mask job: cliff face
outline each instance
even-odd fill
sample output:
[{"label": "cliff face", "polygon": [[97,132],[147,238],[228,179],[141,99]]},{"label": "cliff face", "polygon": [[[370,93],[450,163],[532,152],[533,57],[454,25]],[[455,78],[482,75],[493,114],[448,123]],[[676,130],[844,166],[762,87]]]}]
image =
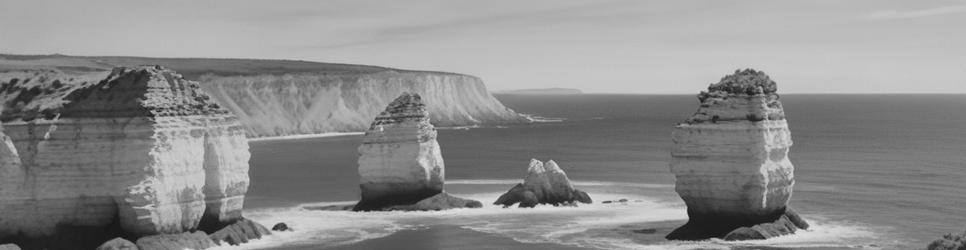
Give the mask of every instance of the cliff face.
[{"label": "cliff face", "polygon": [[[459,126],[530,122],[526,118],[505,107],[489,93],[480,79],[472,76],[449,73],[402,70],[370,66],[279,60],[165,58],[109,57],[77,57],[57,55],[45,56],[0,55],[0,72],[29,70],[35,73],[49,71],[68,72],[72,75],[105,74],[114,66],[162,65],[184,74],[186,79],[199,81],[202,87],[224,107],[236,114],[245,126],[249,137],[365,131],[370,121],[394,98],[404,92],[419,93],[427,105],[434,124],[441,126]],[[81,81],[64,79],[60,83],[67,84]],[[38,89],[43,92],[49,89]]]},{"label": "cliff face", "polygon": [[363,144],[359,148],[359,173],[361,177],[361,190],[362,198],[354,210],[371,210],[393,205],[412,204],[442,192],[444,179],[444,165],[439,145],[436,140],[437,133],[434,127],[429,121],[428,113],[418,94],[403,93],[388,106],[372,123],[363,140]]},{"label": "cliff face", "polygon": [[[774,82],[769,80],[762,72],[744,71],[724,78],[699,96],[701,104],[697,112],[685,122],[678,125],[672,132],[673,147],[670,168],[676,177],[676,190],[687,205],[690,219],[688,224],[669,235],[668,239],[694,239],[720,237],[737,228],[773,221],[782,215],[791,196],[794,182],[794,168],[787,155],[792,143],[790,133],[778,95],[774,93]],[[761,84],[758,79],[764,79],[766,84]]]},{"label": "cliff face", "polygon": [[441,126],[457,126],[490,123],[516,123],[526,121],[520,115],[505,107],[489,93],[480,79],[472,76],[438,73],[385,71],[371,74],[334,75],[316,74],[245,76],[223,77],[206,76],[201,78],[203,88],[227,108],[237,115],[248,128],[249,135],[260,136],[272,136],[329,132],[366,131],[369,122],[394,98],[405,92],[414,93],[421,95],[434,124]]},{"label": "cliff face", "polygon": [[243,127],[233,115],[210,100],[195,82],[184,80],[178,73],[158,67],[141,67],[132,69],[118,68],[101,81],[93,81],[98,75],[76,75],[59,72],[0,73],[0,80],[6,83],[0,91],[6,108],[0,117],[19,155],[21,166],[5,172],[0,183],[14,185],[16,196],[1,196],[0,238],[53,248],[98,244],[119,235],[135,237],[163,233],[177,233],[201,228],[209,230],[240,219],[243,198],[248,186],[248,146]]}]

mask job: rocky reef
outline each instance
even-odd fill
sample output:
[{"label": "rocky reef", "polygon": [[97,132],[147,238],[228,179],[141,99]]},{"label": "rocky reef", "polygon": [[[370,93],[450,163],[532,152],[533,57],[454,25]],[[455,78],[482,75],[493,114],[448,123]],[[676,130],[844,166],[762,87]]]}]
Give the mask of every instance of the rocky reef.
[{"label": "rocky reef", "polygon": [[[58,55],[44,56],[0,55],[0,71],[30,71],[34,72],[57,71],[63,75],[108,74],[113,66],[160,65],[184,74],[186,79],[198,81],[203,89],[213,98],[238,117],[250,138],[259,137],[325,133],[330,132],[354,132],[366,130],[372,118],[378,115],[386,105],[403,92],[416,93],[421,95],[436,126],[461,126],[491,124],[524,123],[531,120],[506,107],[491,95],[481,79],[473,76],[452,73],[405,70],[371,66],[284,60],[112,57],[79,57]],[[60,80],[60,84],[70,89],[75,81]],[[45,88],[36,91],[50,91]]]},{"label": "rocky reef", "polygon": [[493,204],[507,207],[519,203],[519,207],[534,207],[539,204],[548,204],[556,206],[561,205],[574,205],[578,202],[583,203],[592,203],[592,200],[587,193],[574,188],[566,174],[552,159],[545,163],[535,159],[531,159],[527,175],[524,180],[524,182],[513,187],[506,193],[500,196]]},{"label": "rocky reef", "polygon": [[156,66],[118,68],[108,73],[69,74],[57,71],[25,71],[0,73],[0,98],[3,108],[0,118],[13,146],[6,139],[0,148],[3,167],[0,177],[0,242],[14,242],[26,247],[60,249],[93,248],[114,237],[135,239],[145,236],[205,230],[211,232],[242,219],[242,205],[248,188],[249,152],[244,128],[236,117],[213,101],[196,82],[186,80],[177,72]]},{"label": "rocky reef", "polygon": [[455,202],[449,197],[440,197],[421,203],[422,200],[436,196],[443,192],[444,174],[444,164],[437,138],[437,131],[431,123],[427,109],[419,94],[405,92],[389,104],[386,109],[374,119],[364,137],[362,145],[358,148],[359,156],[358,162],[361,179],[361,200],[353,209],[357,211],[382,210],[397,206],[393,209],[406,208],[398,205],[421,204],[413,208],[427,208],[422,210],[437,210],[427,207],[432,204],[451,206]]},{"label": "rocky reef", "polygon": [[[807,228],[807,223],[787,208],[794,183],[794,168],[787,155],[792,143],[791,137],[779,97],[776,93],[776,84],[763,72],[748,69],[738,71],[723,78],[698,96],[701,103],[696,113],[675,128],[672,133],[673,146],[670,170],[676,177],[676,191],[688,206],[689,222],[666,236],[670,240],[691,240],[726,237],[731,232],[744,227],[753,229],[765,227],[772,228],[768,223],[779,223],[779,227],[787,227],[782,218],[794,217],[790,230],[764,230],[784,234],[794,232],[794,228]],[[762,233],[765,237],[774,236],[770,233]],[[741,239],[736,233],[731,239]]]}]

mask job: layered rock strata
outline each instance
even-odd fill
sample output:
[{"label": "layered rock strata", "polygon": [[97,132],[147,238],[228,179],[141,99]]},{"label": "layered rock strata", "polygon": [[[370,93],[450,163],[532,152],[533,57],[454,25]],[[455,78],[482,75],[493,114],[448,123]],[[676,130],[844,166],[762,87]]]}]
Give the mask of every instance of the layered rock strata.
[{"label": "layered rock strata", "polygon": [[211,100],[197,84],[172,71],[159,67],[117,68],[103,80],[91,81],[91,75],[72,75],[59,72],[16,72],[0,74],[4,110],[0,117],[19,155],[20,167],[4,167],[0,182],[11,195],[0,196],[0,239],[24,242],[50,248],[93,248],[110,238],[121,236],[132,238],[149,235],[184,232],[199,229],[214,231],[241,218],[244,195],[248,187],[248,160],[250,156],[245,131],[237,118]]},{"label": "layered rock strata", "polygon": [[519,203],[519,207],[533,207],[538,204],[567,205],[575,204],[576,202],[585,203],[592,203],[592,200],[587,193],[574,188],[566,174],[552,159],[545,163],[535,159],[531,159],[527,175],[524,180],[524,183],[518,184],[502,195],[494,202],[494,205],[512,206],[514,204]]},{"label": "layered rock strata", "polygon": [[49,69],[75,73],[89,73],[108,72],[115,66],[162,65],[184,74],[187,79],[199,81],[208,94],[237,116],[245,127],[249,137],[283,136],[290,135],[365,131],[371,119],[379,114],[386,105],[403,92],[417,93],[421,95],[436,126],[460,126],[517,123],[525,123],[531,120],[506,107],[489,92],[481,79],[473,76],[452,73],[405,70],[371,66],[283,60],[105,57],[76,57],[59,55],[43,56],[0,55],[0,72],[11,70],[43,71]]},{"label": "layered rock strata", "polygon": [[688,208],[689,222],[668,235],[667,239],[689,240],[721,237],[738,228],[777,221],[786,213],[786,207],[791,196],[794,182],[794,167],[787,157],[792,141],[779,97],[776,93],[775,83],[764,73],[749,69],[727,76],[698,96],[701,104],[696,113],[684,122],[676,126],[672,133],[673,146],[670,170],[676,177],[676,190]]},{"label": "layered rock strata", "polygon": [[395,205],[409,205],[441,193],[443,189],[444,177],[444,164],[439,145],[436,140],[437,132],[430,120],[426,107],[419,94],[406,92],[395,99],[372,123],[363,140],[362,145],[357,149],[360,155],[358,160],[361,179],[361,200],[353,209],[357,211],[378,210]]}]

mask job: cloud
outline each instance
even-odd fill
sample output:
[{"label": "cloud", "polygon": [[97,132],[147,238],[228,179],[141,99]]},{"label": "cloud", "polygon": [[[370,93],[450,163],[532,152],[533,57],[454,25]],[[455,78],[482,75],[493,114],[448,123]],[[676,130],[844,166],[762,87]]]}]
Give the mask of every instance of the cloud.
[{"label": "cloud", "polygon": [[946,7],[941,7],[929,9],[907,11],[887,10],[877,11],[864,16],[865,19],[872,20],[884,20],[907,19],[953,14],[966,13],[966,6],[944,6]]}]

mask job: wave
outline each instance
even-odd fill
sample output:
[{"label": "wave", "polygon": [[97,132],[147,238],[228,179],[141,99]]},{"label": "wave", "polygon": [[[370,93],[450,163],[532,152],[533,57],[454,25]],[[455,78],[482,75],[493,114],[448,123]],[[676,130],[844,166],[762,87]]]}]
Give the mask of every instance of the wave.
[{"label": "wave", "polygon": [[524,114],[520,114],[532,122],[539,123],[560,122],[562,122],[566,120],[566,118],[545,117],[532,114]]},{"label": "wave", "polygon": [[264,137],[250,138],[247,140],[250,142],[266,141],[285,140],[304,139],[315,138],[334,137],[341,136],[360,135],[364,135],[366,132],[328,132],[330,133],[308,134],[293,135]]},{"label": "wave", "polygon": [[[820,215],[802,214],[812,222],[811,229],[792,235],[757,241],[729,242],[718,240],[696,241],[666,241],[662,236],[687,221],[686,208],[682,202],[642,195],[633,188],[612,189],[611,185],[630,185],[648,189],[653,186],[630,183],[608,182],[575,182],[576,186],[583,186],[597,201],[627,198],[631,202],[583,204],[577,207],[540,206],[529,209],[509,208],[488,204],[503,192],[453,193],[457,196],[484,201],[483,208],[419,212],[363,212],[310,210],[305,207],[352,205],[354,201],[306,203],[295,207],[245,210],[246,217],[268,226],[283,221],[295,231],[278,233],[242,246],[242,249],[259,249],[290,246],[309,246],[316,248],[346,244],[382,237],[399,231],[443,225],[448,225],[509,238],[522,243],[546,243],[603,249],[751,249],[764,247],[819,248],[859,248],[874,249],[875,234],[864,225],[822,220]],[[446,184],[516,184],[517,180],[448,180]],[[649,234],[634,232],[642,229],[655,230]]]},{"label": "wave", "polygon": [[[648,188],[658,189],[667,188],[673,188],[675,185],[667,184],[655,184],[641,183],[621,182],[599,181],[571,181],[572,184],[576,186],[596,187],[613,186],[627,187]],[[448,179],[445,184],[464,185],[513,185],[523,182],[519,179]]]}]

